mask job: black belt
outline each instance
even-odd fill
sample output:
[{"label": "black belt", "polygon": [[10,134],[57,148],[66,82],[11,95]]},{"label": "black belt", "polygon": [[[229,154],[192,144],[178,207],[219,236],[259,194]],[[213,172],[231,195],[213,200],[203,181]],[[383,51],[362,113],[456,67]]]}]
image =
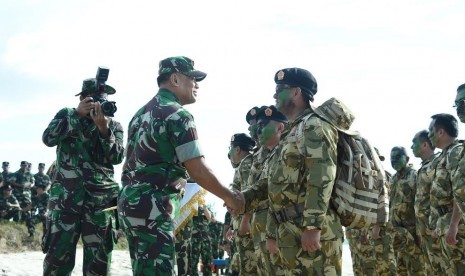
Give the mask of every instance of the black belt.
[{"label": "black belt", "polygon": [[440,216],[442,216],[448,213],[452,213],[453,208],[452,205],[453,204],[448,204],[450,205],[445,205],[439,206],[435,209],[437,209]]},{"label": "black belt", "polygon": [[254,212],[258,212],[269,208],[269,206],[268,202],[266,203],[265,203],[261,205],[260,205],[256,208],[252,211]]},{"label": "black belt", "polygon": [[299,217],[303,214],[304,207],[304,203],[300,203],[300,204],[293,205],[289,207],[281,209],[282,210],[272,212],[272,214],[275,219],[277,223],[283,223],[293,219]]}]

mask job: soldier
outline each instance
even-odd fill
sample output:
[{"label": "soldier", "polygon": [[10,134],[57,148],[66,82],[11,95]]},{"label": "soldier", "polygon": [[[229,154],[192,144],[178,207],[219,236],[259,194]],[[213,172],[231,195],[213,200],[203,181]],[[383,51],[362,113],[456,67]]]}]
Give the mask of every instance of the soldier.
[{"label": "soldier", "polygon": [[175,248],[173,219],[175,214],[173,206],[179,205],[182,191],[189,176],[202,187],[223,199],[229,208],[240,210],[241,201],[237,200],[232,192],[220,183],[218,179],[207,165],[197,137],[196,125],[193,116],[182,106],[195,103],[199,87],[198,83],[206,77],[206,73],[194,69],[194,61],[184,56],[167,58],[159,62],[159,75],[157,79],[159,91],[151,100],[137,111],[129,124],[126,157],[123,167],[122,178],[123,189],[120,194],[118,202],[119,218],[129,244],[133,275],[168,275],[174,273]]},{"label": "soldier", "polygon": [[188,275],[190,269],[191,263],[191,255],[192,239],[191,241],[193,226],[193,218],[189,218],[185,226],[179,231],[179,232],[176,236],[176,241],[175,245],[176,255],[177,268],[178,276]]},{"label": "soldier", "polygon": [[6,185],[8,183],[8,179],[10,174],[9,169],[9,162],[7,161],[3,161],[2,164],[2,175],[1,173],[2,181],[3,185]]},{"label": "soldier", "polygon": [[35,184],[36,196],[32,199],[32,203],[33,209],[37,211],[32,214],[32,225],[33,225],[39,222],[42,222],[43,233],[45,233],[46,229],[47,209],[49,198],[50,197],[48,193],[46,193],[46,185],[43,183],[37,183],[39,184]]},{"label": "soldier", "polygon": [[0,188],[0,221],[3,220],[7,220],[7,221],[17,216],[18,216],[19,211],[20,209],[20,205],[18,201],[14,196],[12,193],[12,189],[10,185],[6,184]]},{"label": "soldier", "polygon": [[29,235],[31,238],[34,234],[34,227],[31,220],[31,214],[30,210],[32,209],[31,196],[31,189],[34,184],[34,179],[32,174],[27,171],[28,161],[21,161],[19,170],[9,176],[8,182],[10,183],[13,188],[13,194],[19,202],[21,207],[21,211],[18,216],[13,219],[17,222],[25,220]]},{"label": "soldier", "polygon": [[458,179],[453,179],[453,175],[457,168],[463,149],[463,145],[457,140],[458,134],[458,123],[454,116],[442,113],[431,116],[432,120],[429,127],[429,138],[434,146],[442,150],[441,154],[436,158],[433,161],[435,167],[432,173],[434,175],[430,193],[431,210],[430,219],[430,226],[434,231],[433,236],[437,235],[441,242],[441,249],[443,254],[446,258],[445,263],[450,265],[448,272],[449,275],[465,275],[465,226],[460,214],[460,210],[454,200],[453,187],[454,180],[459,181]]},{"label": "soldier", "polygon": [[[278,71],[275,75],[276,91],[274,95],[277,109],[286,116],[290,124],[288,130],[282,133],[280,143],[268,161],[268,197],[270,205],[266,231],[267,239],[267,247],[273,252],[278,252],[282,260],[286,274],[293,275],[311,274],[328,275],[341,275],[342,263],[342,244],[343,234],[340,220],[335,211],[330,207],[329,202],[336,174],[337,141],[338,135],[337,129],[317,116],[313,116],[314,112],[310,105],[317,90],[316,80],[310,72],[304,69],[296,68],[287,68]],[[254,198],[260,198],[266,189],[261,185],[237,195],[239,199],[245,198],[247,211]],[[346,114],[336,114],[346,120],[338,122],[351,123],[353,117]],[[301,134],[296,134],[298,129],[302,130]]]},{"label": "soldier", "polygon": [[[255,143],[251,137],[243,133],[240,133],[232,135],[229,149],[229,153],[231,157],[231,161],[236,164],[239,164],[235,171],[233,182],[231,186],[232,190],[240,191],[248,188],[248,180],[253,159],[253,155],[252,154]],[[244,215],[233,219],[233,223],[234,237],[239,255],[240,265],[240,275],[257,275],[257,258],[255,254],[254,246],[252,237],[250,234],[250,225],[251,213],[245,213]]]},{"label": "soldier", "polygon": [[396,257],[397,271],[399,275],[425,275],[424,266],[424,261],[422,253],[419,247],[419,240],[416,231],[415,211],[414,208],[416,188],[416,173],[411,164],[408,163],[409,157],[404,147],[393,147],[391,151],[391,165],[397,172],[392,176],[390,199],[390,208],[389,212],[390,218],[390,222],[393,226],[394,238],[393,244]]},{"label": "soldier", "polygon": [[45,187],[46,190],[48,190],[51,183],[51,180],[49,176],[44,172],[45,168],[45,164],[43,163],[39,163],[38,168],[38,173],[34,174],[35,183],[36,185],[38,184]]},{"label": "soldier", "polygon": [[208,228],[209,226],[209,234],[211,242],[212,252],[212,258],[215,259],[222,259],[222,253],[220,256],[220,250],[219,245],[222,240],[222,234],[221,236],[223,225],[221,222],[217,221],[215,216],[211,211],[211,218]]},{"label": "soldier", "polygon": [[416,133],[413,139],[411,148],[415,157],[421,158],[422,162],[420,169],[417,172],[417,188],[415,198],[415,205],[416,227],[421,248],[425,261],[425,270],[427,275],[431,275],[435,274],[444,275],[448,266],[444,262],[442,255],[440,244],[440,240],[431,235],[431,229],[429,225],[430,209],[430,194],[432,179],[429,175],[429,170],[431,170],[433,165],[431,161],[435,158],[434,149],[435,149],[428,137],[428,130],[423,130],[417,133]]},{"label": "soldier", "polygon": [[57,113],[43,133],[42,140],[47,147],[56,147],[56,172],[49,192],[50,196],[46,232],[43,239],[42,248],[46,254],[43,265],[44,275],[70,275],[74,267],[77,242],[81,239],[84,247],[83,268],[83,275],[105,275],[109,273],[112,252],[115,240],[115,218],[113,212],[103,210],[116,204],[116,199],[120,189],[118,184],[114,179],[114,165],[122,163],[124,150],[123,143],[123,129],[120,123],[104,112],[98,99],[102,101],[117,91],[113,87],[98,82],[95,77],[83,80],[82,91],[75,96],[79,96],[79,103],[76,108],[63,108]]},{"label": "soldier", "polygon": [[191,241],[191,271],[190,275],[198,276],[198,269],[199,257],[201,258],[202,264],[202,275],[212,275],[211,265],[212,263],[212,251],[208,225],[211,218],[210,212],[204,203],[198,207],[198,215],[193,217],[193,227]]}]

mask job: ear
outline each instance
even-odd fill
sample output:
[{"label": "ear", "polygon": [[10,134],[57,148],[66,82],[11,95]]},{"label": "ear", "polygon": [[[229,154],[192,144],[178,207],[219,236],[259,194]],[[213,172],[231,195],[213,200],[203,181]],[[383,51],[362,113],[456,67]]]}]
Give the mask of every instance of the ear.
[{"label": "ear", "polygon": [[170,75],[170,83],[175,86],[178,86],[178,82],[179,82],[177,74],[174,73]]}]

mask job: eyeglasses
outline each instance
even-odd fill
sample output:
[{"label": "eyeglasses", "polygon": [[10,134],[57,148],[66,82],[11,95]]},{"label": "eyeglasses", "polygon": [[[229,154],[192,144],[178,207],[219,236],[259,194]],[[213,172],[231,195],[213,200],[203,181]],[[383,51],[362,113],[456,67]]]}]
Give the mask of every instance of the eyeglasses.
[{"label": "eyeglasses", "polygon": [[291,86],[284,84],[277,84],[276,87],[275,92],[276,90],[276,94],[278,94],[285,90],[293,88]]}]

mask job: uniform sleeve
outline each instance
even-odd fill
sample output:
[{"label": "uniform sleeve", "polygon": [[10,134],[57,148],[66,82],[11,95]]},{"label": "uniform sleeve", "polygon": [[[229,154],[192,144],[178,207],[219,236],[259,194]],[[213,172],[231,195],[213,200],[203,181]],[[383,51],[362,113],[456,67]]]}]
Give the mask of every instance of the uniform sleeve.
[{"label": "uniform sleeve", "polygon": [[306,189],[303,225],[305,227],[315,227],[321,229],[325,219],[325,215],[329,207],[329,203],[334,183],[336,172],[337,144],[338,134],[336,129],[327,123],[313,116],[306,122],[304,134],[305,144],[305,176],[304,180]]},{"label": "uniform sleeve", "polygon": [[123,160],[124,156],[123,135],[123,129],[120,123],[111,120],[110,127],[110,136],[107,138],[100,138],[100,142],[102,146],[104,155],[111,164],[115,165],[120,164]]},{"label": "uniform sleeve", "polygon": [[170,115],[167,119],[167,123],[166,127],[169,134],[170,143],[172,144],[175,149],[178,159],[182,162],[198,157],[203,155],[199,142],[195,123],[192,115],[181,109],[181,110]]},{"label": "uniform sleeve", "polygon": [[56,146],[60,142],[68,137],[73,135],[77,135],[83,128],[83,127],[80,121],[76,110],[72,108],[64,108],[58,112],[49,124],[45,130],[42,136],[42,140],[44,144],[50,147]]},{"label": "uniform sleeve", "polygon": [[275,219],[272,213],[271,209],[268,209],[267,219],[266,228],[266,238],[269,239],[275,239],[276,241],[277,233],[277,224]]}]

